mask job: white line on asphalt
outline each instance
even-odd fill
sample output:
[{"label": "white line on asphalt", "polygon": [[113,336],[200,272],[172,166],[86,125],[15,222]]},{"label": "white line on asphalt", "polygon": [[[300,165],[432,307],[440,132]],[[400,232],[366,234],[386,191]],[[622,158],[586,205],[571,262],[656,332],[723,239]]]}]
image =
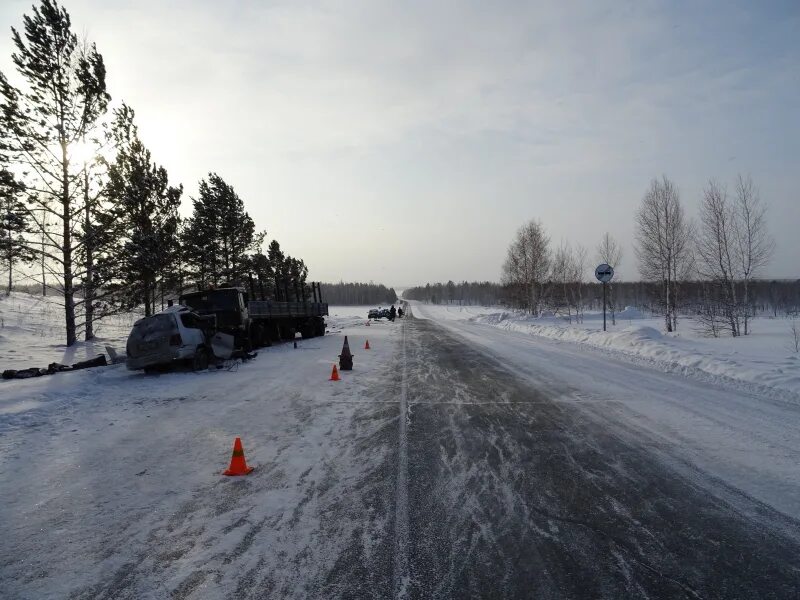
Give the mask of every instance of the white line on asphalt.
[{"label": "white line on asphalt", "polygon": [[407,388],[406,365],[406,322],[404,319],[402,327],[402,371],[399,413],[399,429],[395,524],[394,585],[395,598],[403,599],[408,596],[410,580],[407,549],[409,535],[407,473],[408,466],[407,443]]}]

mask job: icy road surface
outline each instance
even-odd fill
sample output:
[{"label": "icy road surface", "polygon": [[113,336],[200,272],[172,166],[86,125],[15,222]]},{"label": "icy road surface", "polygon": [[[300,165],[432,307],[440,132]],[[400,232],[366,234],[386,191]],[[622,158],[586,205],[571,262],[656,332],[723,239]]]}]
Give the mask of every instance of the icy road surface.
[{"label": "icy road surface", "polygon": [[[797,404],[756,397],[616,360],[597,352],[461,321],[438,322],[430,309],[415,306],[418,318],[366,326],[362,318],[334,316],[332,335],[264,350],[256,360],[232,372],[174,373],[148,378],[117,367],[2,384],[0,399],[0,598],[49,598],[796,598],[800,592],[800,461]],[[248,478],[221,478],[236,434],[243,438],[248,461],[257,468]],[[355,353],[355,370],[338,383],[326,381],[346,332]],[[373,350],[362,350],[367,337]]]}]

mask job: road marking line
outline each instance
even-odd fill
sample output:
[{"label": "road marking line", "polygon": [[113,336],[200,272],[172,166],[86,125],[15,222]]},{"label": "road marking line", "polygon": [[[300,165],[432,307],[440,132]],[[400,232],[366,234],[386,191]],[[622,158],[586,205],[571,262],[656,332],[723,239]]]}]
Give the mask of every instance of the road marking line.
[{"label": "road marking line", "polygon": [[410,578],[408,564],[408,539],[409,535],[407,474],[408,466],[407,441],[407,383],[406,360],[406,322],[404,319],[402,327],[402,350],[401,354],[402,366],[399,419],[398,459],[397,470],[395,517],[395,533],[394,572],[393,577],[395,598],[401,599],[408,598]]}]

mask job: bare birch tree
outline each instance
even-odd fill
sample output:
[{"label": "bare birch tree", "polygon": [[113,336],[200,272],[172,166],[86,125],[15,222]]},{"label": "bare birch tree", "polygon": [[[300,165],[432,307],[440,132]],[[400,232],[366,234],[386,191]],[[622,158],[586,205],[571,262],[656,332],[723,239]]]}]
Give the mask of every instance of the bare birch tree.
[{"label": "bare birch tree", "polygon": [[758,191],[750,177],[744,178],[739,174],[736,186],[736,199],[734,211],[736,226],[735,232],[736,242],[736,262],[742,284],[742,316],[745,336],[749,334],[749,321],[752,311],[750,293],[751,281],[762,268],[767,265],[774,251],[774,241],[767,229],[766,220],[766,207],[761,201]]},{"label": "bare birch tree", "polygon": [[576,310],[576,315],[578,323],[583,323],[585,308],[585,280],[588,263],[588,251],[586,247],[580,244],[576,244],[573,250],[572,257],[572,276],[574,284],[574,302]]},{"label": "bare birch tree", "polygon": [[503,283],[517,293],[522,307],[538,315],[543,297],[543,289],[545,280],[550,270],[550,264],[551,256],[549,246],[550,240],[540,222],[536,220],[532,220],[519,229],[508,249],[502,276]]},{"label": "bare birch tree", "polygon": [[588,262],[588,253],[585,247],[579,244],[574,246],[567,242],[562,241],[553,253],[550,265],[549,279],[552,283],[553,287],[549,296],[550,305],[555,314],[565,313],[571,324],[574,316],[576,323],[583,323],[585,308],[585,278]]},{"label": "bare birch tree", "polygon": [[677,329],[677,316],[679,285],[691,272],[692,259],[690,250],[691,226],[685,217],[677,187],[664,175],[661,180],[654,179],[644,197],[636,216],[636,248],[640,273],[643,279],[661,283],[661,304],[667,332],[671,332]]},{"label": "bare birch tree", "polygon": [[553,253],[550,265],[550,273],[549,278],[553,283],[555,287],[550,298],[552,309],[557,316],[563,310],[566,314],[568,320],[571,325],[572,321],[572,303],[570,286],[573,280],[574,270],[574,262],[572,249],[567,242],[562,241]]},{"label": "bare birch tree", "polygon": [[700,205],[700,227],[696,243],[699,259],[699,274],[708,281],[707,290],[700,313],[700,319],[708,333],[715,336],[720,328],[716,322],[720,317],[724,319],[732,336],[739,336],[740,314],[736,286],[736,249],[737,233],[736,218],[725,188],[712,179],[706,186]]},{"label": "bare birch tree", "polygon": [[705,189],[700,208],[700,229],[698,233],[697,246],[700,263],[700,273],[707,281],[707,290],[701,310],[701,321],[710,335],[718,335],[719,327],[713,320],[723,318],[732,336],[747,335],[750,331],[750,318],[753,312],[751,293],[752,282],[755,276],[768,262],[774,250],[774,243],[766,228],[766,210],[751,179],[739,176],[736,185],[736,196],[732,201],[723,186],[712,180]]}]

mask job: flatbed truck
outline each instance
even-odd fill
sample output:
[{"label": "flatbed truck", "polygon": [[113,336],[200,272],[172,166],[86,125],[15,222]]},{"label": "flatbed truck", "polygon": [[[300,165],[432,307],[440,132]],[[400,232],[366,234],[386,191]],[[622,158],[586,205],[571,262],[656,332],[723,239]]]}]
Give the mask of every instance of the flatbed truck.
[{"label": "flatbed truck", "polygon": [[294,301],[250,300],[247,292],[243,288],[231,287],[202,290],[184,294],[179,297],[179,303],[190,308],[193,312],[203,315],[213,315],[216,320],[216,330],[234,336],[236,347],[248,350],[271,344],[277,341],[294,339],[299,332],[304,339],[325,335],[325,326],[324,317],[328,315],[328,304],[321,301],[321,291],[317,284],[314,288],[314,301]]}]

